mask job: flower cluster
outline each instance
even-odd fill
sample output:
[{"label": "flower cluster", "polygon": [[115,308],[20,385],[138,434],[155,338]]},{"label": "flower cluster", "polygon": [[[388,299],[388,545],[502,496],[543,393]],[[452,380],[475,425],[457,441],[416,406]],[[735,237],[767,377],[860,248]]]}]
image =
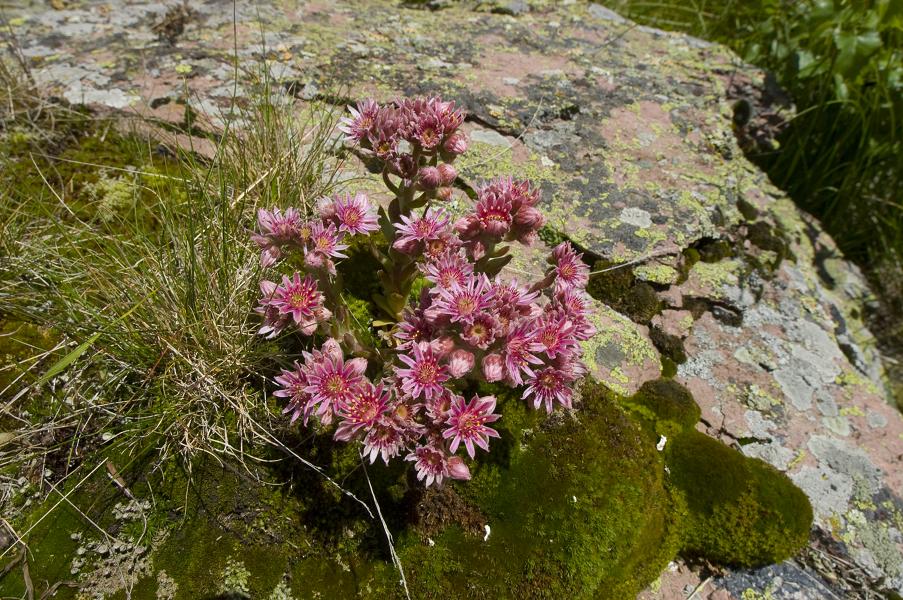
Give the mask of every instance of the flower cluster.
[{"label": "flower cluster", "polygon": [[[596,333],[589,317],[591,303],[585,291],[590,271],[568,242],[552,249],[549,268],[540,280],[526,286],[499,273],[510,256],[502,242],[533,243],[545,220],[537,208],[541,193],[528,182],[503,176],[478,187],[474,209],[455,219],[447,209],[433,204],[451,198],[457,173],[451,163],[468,148],[460,128],[465,116],[453,103],[430,97],[381,105],[371,100],[360,102],[340,126],[348,142],[383,162],[383,179],[395,198],[385,207],[375,208],[363,193],[318,200],[314,218],[305,219],[299,209],[260,211],[254,240],[261,248],[261,265],[269,268],[292,252],[303,258],[303,273],[282,276],[280,284],[265,279],[260,285],[263,296],[257,309],[264,321],[259,333],[272,338],[290,329],[312,337],[315,344],[277,378],[276,396],[286,400],[285,412],[307,425],[313,417],[323,427],[330,427],[336,441],[361,443],[363,456],[388,462],[397,457],[413,462],[417,477],[427,485],[471,477],[463,454],[472,459],[500,435],[492,426],[500,417],[495,396],[478,394],[480,382],[501,383],[519,391],[522,398],[536,408],[572,407],[574,385],[585,373],[580,343]],[[383,291],[372,299],[384,314],[379,324],[388,329],[378,337],[380,348],[368,347],[349,324],[335,262],[345,257],[348,236],[369,236],[370,247],[384,268],[377,274]],[[410,291],[418,278],[425,282],[418,297]]]}]

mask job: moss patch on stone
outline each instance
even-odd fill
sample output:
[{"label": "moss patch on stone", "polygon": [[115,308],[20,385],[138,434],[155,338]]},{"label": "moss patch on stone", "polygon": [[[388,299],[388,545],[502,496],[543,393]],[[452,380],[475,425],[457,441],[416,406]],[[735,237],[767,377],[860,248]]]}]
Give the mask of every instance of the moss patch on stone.
[{"label": "moss patch on stone", "polygon": [[646,324],[657,314],[661,311],[662,305],[653,286],[644,281],[639,281],[630,268],[626,267],[620,268],[615,264],[603,259],[596,262],[592,270],[599,273],[592,276],[587,287],[587,292],[593,297],[609,305],[613,308],[627,315],[636,322]]},{"label": "moss patch on stone", "polygon": [[432,539],[435,545],[408,539],[401,549],[414,597],[444,597],[467,589],[478,597],[507,598],[620,598],[632,596],[655,578],[677,550],[680,537],[671,517],[671,502],[663,481],[663,462],[635,422],[617,408],[609,392],[600,385],[588,384],[579,417],[562,417],[560,424],[540,426],[525,443],[525,447],[510,453],[510,465],[483,463],[474,471],[474,480],[459,487],[485,515],[491,532],[487,540],[452,526]]},{"label": "moss patch on stone", "polygon": [[640,411],[646,418],[655,422],[660,433],[666,428],[676,432],[692,429],[699,420],[701,412],[699,407],[688,390],[677,382],[667,379],[658,379],[646,383],[631,397],[625,401],[627,406]]},{"label": "moss patch on stone", "polygon": [[747,457],[698,431],[688,430],[676,436],[669,445],[667,462],[671,473],[670,482],[681,494],[687,508],[683,552],[688,555],[701,556],[718,563],[750,567],[780,562],[792,556],[806,545],[813,518],[812,508],[806,495],[784,475],[763,461]]}]

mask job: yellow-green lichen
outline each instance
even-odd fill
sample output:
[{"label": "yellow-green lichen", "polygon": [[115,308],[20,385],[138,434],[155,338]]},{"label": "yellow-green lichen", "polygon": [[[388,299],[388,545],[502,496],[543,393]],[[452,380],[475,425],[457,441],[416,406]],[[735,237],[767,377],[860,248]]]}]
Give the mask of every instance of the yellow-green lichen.
[{"label": "yellow-green lichen", "polygon": [[637,266],[634,270],[634,275],[639,279],[643,281],[664,285],[670,285],[676,283],[679,275],[678,271],[671,266],[660,264],[649,264]]}]

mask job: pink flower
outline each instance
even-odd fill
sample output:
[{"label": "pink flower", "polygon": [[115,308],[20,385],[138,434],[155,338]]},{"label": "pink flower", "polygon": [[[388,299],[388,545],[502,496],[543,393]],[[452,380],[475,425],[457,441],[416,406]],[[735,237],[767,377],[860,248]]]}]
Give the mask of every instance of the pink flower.
[{"label": "pink flower", "polygon": [[538,292],[532,292],[518,285],[516,279],[506,283],[500,279],[496,279],[491,286],[493,304],[496,311],[507,316],[511,319],[521,316],[529,316],[540,311],[536,301],[539,296]]},{"label": "pink flower", "polygon": [[405,460],[414,462],[418,480],[423,481],[427,487],[435,483],[440,486],[444,478],[450,476],[448,465],[448,457],[444,451],[432,445],[419,446],[411,453],[407,456]]},{"label": "pink flower", "polygon": [[575,324],[575,337],[579,340],[587,340],[593,337],[596,333],[596,329],[589,320],[589,315],[591,311],[591,302],[586,292],[576,288],[567,287],[559,291],[555,296],[555,305]]},{"label": "pink flower", "polygon": [[532,341],[538,344],[541,348],[550,358],[554,358],[559,354],[568,352],[578,343],[575,336],[576,328],[566,316],[547,313],[538,319],[533,325]]},{"label": "pink flower", "polygon": [[311,397],[306,392],[307,381],[303,368],[296,362],[293,370],[282,370],[281,375],[275,378],[275,382],[281,386],[273,395],[282,398],[288,398],[288,403],[282,414],[292,413],[290,423],[294,423],[303,413],[305,426],[314,406],[310,401]]},{"label": "pink flower", "polygon": [[464,285],[450,289],[439,288],[438,295],[433,306],[440,314],[449,317],[452,322],[471,323],[477,315],[486,310],[489,306],[492,294],[487,277],[483,275],[471,275]]},{"label": "pink flower", "polygon": [[457,456],[450,456],[447,462],[448,472],[448,476],[453,479],[462,480],[470,480],[471,476],[470,470],[464,462],[463,459]]},{"label": "pink flower", "polygon": [[496,321],[491,314],[485,312],[476,316],[471,323],[465,324],[462,330],[462,339],[472,346],[482,349],[486,349],[496,338]]},{"label": "pink flower", "polygon": [[492,353],[485,356],[482,361],[482,369],[484,377],[487,382],[492,382],[501,381],[505,376],[505,366],[501,355],[497,353]]},{"label": "pink flower", "polygon": [[367,132],[366,143],[369,147],[370,151],[382,160],[389,160],[394,157],[399,140],[400,130],[404,125],[398,113],[393,107],[381,107],[376,113],[372,124]]},{"label": "pink flower", "polygon": [[410,137],[417,141],[424,150],[432,150],[441,144],[443,135],[443,126],[439,118],[435,114],[425,113],[416,116],[411,128]]},{"label": "pink flower", "polygon": [[455,378],[461,378],[473,369],[475,362],[474,354],[464,349],[456,349],[449,355],[448,366],[450,375]]},{"label": "pink flower", "polygon": [[398,325],[398,329],[395,334],[396,338],[401,341],[397,348],[404,350],[409,349],[417,343],[430,340],[433,334],[433,327],[424,316],[423,311],[419,309],[406,309],[402,320]]},{"label": "pink flower", "polygon": [[460,240],[447,228],[436,237],[427,241],[425,245],[424,254],[430,260],[436,260],[443,255],[456,252],[461,244]]},{"label": "pink flower", "polygon": [[415,398],[423,397],[428,400],[443,391],[443,384],[448,378],[446,366],[439,364],[439,360],[430,344],[425,342],[421,342],[413,345],[413,357],[399,353],[399,359],[410,368],[396,368],[396,372],[401,381],[403,392]]},{"label": "pink flower", "polygon": [[276,263],[283,255],[282,247],[302,243],[300,232],[302,222],[298,210],[293,208],[287,208],[284,214],[277,208],[270,211],[260,208],[258,212],[258,223],[259,233],[252,234],[251,238],[261,250],[261,267],[269,267]]},{"label": "pink flower", "polygon": [[375,208],[371,204],[366,194],[359,192],[352,197],[349,193],[343,196],[336,196],[333,203],[335,216],[339,223],[339,230],[351,234],[368,234],[379,229]]},{"label": "pink flower", "polygon": [[392,246],[401,253],[412,254],[422,251],[425,243],[440,238],[448,226],[449,219],[444,210],[428,209],[421,218],[411,218],[401,214],[401,223],[395,223],[394,227],[398,230],[399,236]]},{"label": "pink flower", "polygon": [[571,384],[575,381],[574,374],[566,370],[557,368],[552,365],[536,372],[528,381],[522,397],[526,399],[533,395],[534,408],[538,408],[543,403],[548,413],[552,412],[555,400],[567,408],[571,408],[572,394]]},{"label": "pink flower", "polygon": [[511,212],[512,208],[511,200],[506,195],[493,193],[491,187],[485,187],[478,190],[478,200],[475,210],[476,217],[480,224],[482,230],[492,236],[502,236],[509,230],[512,220]]},{"label": "pink flower", "polygon": [[374,123],[379,110],[379,106],[372,98],[357,102],[357,107],[347,107],[352,116],[341,119],[338,129],[346,134],[346,140],[352,143],[358,143],[367,136]]},{"label": "pink flower", "polygon": [[262,208],[258,210],[258,227],[262,236],[268,236],[280,242],[289,242],[294,240],[298,229],[302,222],[299,211],[295,208],[287,208],[284,213],[277,208],[269,211]]},{"label": "pink flower", "polygon": [[385,464],[388,465],[389,459],[397,456],[399,452],[405,445],[405,439],[401,432],[395,427],[389,419],[379,419],[368,429],[364,439],[364,447],[363,451],[364,455],[369,455],[371,465],[377,456],[381,456]]},{"label": "pink flower", "polygon": [[290,315],[281,313],[279,309],[271,303],[273,297],[278,286],[274,283],[263,279],[259,284],[263,296],[259,301],[259,306],[253,309],[263,317],[263,324],[258,331],[258,335],[263,335],[268,339],[272,339],[278,335],[283,331],[292,323],[292,319]]},{"label": "pink flower", "polygon": [[447,412],[450,408],[452,400],[455,396],[450,390],[445,389],[442,394],[435,396],[431,399],[426,401],[424,404],[426,414],[434,425],[442,425],[445,421]]},{"label": "pink flower", "polygon": [[588,282],[589,276],[589,268],[568,242],[563,242],[553,249],[552,258],[555,263],[554,271],[556,276],[555,285],[556,292],[568,287],[581,288],[585,288]]},{"label": "pink flower", "polygon": [[331,223],[325,224],[321,222],[316,222],[311,227],[311,233],[308,250],[308,253],[313,253],[325,257],[346,258],[346,256],[340,252],[347,248],[347,244],[341,244],[340,241],[342,236],[336,228],[335,224]]},{"label": "pink flower", "polygon": [[542,351],[544,346],[532,340],[532,336],[534,324],[530,322],[523,322],[513,329],[508,335],[503,346],[503,354],[505,366],[508,376],[515,385],[523,385],[522,372],[531,378],[535,375],[530,365],[539,365],[544,362],[533,354]]},{"label": "pink flower", "polygon": [[443,101],[435,97],[424,98],[406,99],[398,103],[399,112],[403,113],[408,125],[405,136],[410,142],[419,144],[423,149],[430,151],[440,146],[449,137],[453,135],[464,119],[463,113],[454,107],[454,102]]},{"label": "pink flower", "polygon": [[474,444],[487,451],[490,437],[499,437],[498,433],[484,424],[499,420],[500,415],[492,413],[496,405],[496,400],[494,396],[479,397],[475,394],[469,403],[465,403],[463,398],[457,397],[453,400],[447,420],[448,426],[442,434],[443,438],[451,440],[449,449],[451,453],[455,453],[460,443],[463,442],[470,457],[474,458],[475,453]]},{"label": "pink flower", "polygon": [[385,390],[382,385],[374,386],[371,382],[367,382],[359,386],[350,400],[338,404],[336,412],[341,421],[334,435],[334,439],[341,441],[349,441],[360,429],[370,429],[379,418],[383,416],[389,406],[390,396],[389,390]]},{"label": "pink flower", "polygon": [[[287,276],[283,276],[282,285],[275,288],[267,305],[277,309],[281,315],[290,315],[294,321],[305,335],[311,335],[316,329],[318,322],[328,319],[331,313],[322,306],[323,296],[318,290],[316,281],[308,274],[302,281],[299,273],[295,272],[291,280]],[[262,291],[266,283],[267,290],[272,286],[272,282],[261,282]]]},{"label": "pink flower", "polygon": [[439,288],[453,289],[464,286],[473,271],[473,265],[459,254],[450,252],[442,255],[435,260],[428,262],[423,268],[427,280],[433,282]]},{"label": "pink flower", "polygon": [[487,187],[491,187],[494,193],[504,196],[511,202],[511,207],[512,213],[517,213],[524,206],[535,206],[538,202],[540,198],[539,190],[533,187],[530,181],[522,180],[516,180],[510,177],[499,177],[491,182]]},{"label": "pink flower", "polygon": [[312,396],[312,400],[319,405],[318,416],[331,420],[332,415],[338,407],[353,400],[360,386],[365,382],[363,374],[367,364],[365,359],[358,358],[346,361],[334,356],[322,355],[322,360],[309,366],[305,391]]}]

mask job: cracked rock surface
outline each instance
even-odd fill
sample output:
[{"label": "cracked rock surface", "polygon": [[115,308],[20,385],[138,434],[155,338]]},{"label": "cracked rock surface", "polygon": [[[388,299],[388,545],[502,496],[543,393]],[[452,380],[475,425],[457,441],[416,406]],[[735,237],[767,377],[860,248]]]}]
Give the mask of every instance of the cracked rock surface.
[{"label": "cracked rock surface", "polygon": [[[658,331],[682,346],[686,360],[676,366],[676,379],[692,391],[702,410],[701,430],[786,472],[809,496],[816,514],[809,547],[798,559],[758,570],[708,572],[676,562],[643,595],[647,598],[682,598],[697,590],[697,598],[874,598],[879,590],[903,593],[903,418],[889,403],[880,358],[860,315],[871,294],[858,270],[843,259],[832,240],[743,156],[732,130],[730,88],[764,86],[764,75],[719,45],[638,26],[597,5],[578,2],[427,3],[435,12],[393,2],[281,2],[266,6],[237,2],[235,26],[231,1],[197,1],[181,22],[166,22],[170,4],[109,0],[71,3],[71,8],[52,10],[37,2],[7,11],[10,26],[38,84],[70,102],[182,123],[187,106],[218,123],[233,91],[233,51],[245,62],[269,58],[272,73],[299,102],[438,93],[463,105],[471,115],[467,127],[472,149],[457,166],[468,184],[506,171],[539,183],[550,225],[606,264],[624,264],[653,290],[663,309],[651,318],[637,318],[600,302],[597,318],[600,333],[587,347],[595,376],[619,393],[630,393],[661,375],[663,346],[652,333]],[[726,256],[693,262],[686,258],[720,241],[731,247]],[[537,258],[525,251],[514,262],[515,269],[530,270]]]}]

